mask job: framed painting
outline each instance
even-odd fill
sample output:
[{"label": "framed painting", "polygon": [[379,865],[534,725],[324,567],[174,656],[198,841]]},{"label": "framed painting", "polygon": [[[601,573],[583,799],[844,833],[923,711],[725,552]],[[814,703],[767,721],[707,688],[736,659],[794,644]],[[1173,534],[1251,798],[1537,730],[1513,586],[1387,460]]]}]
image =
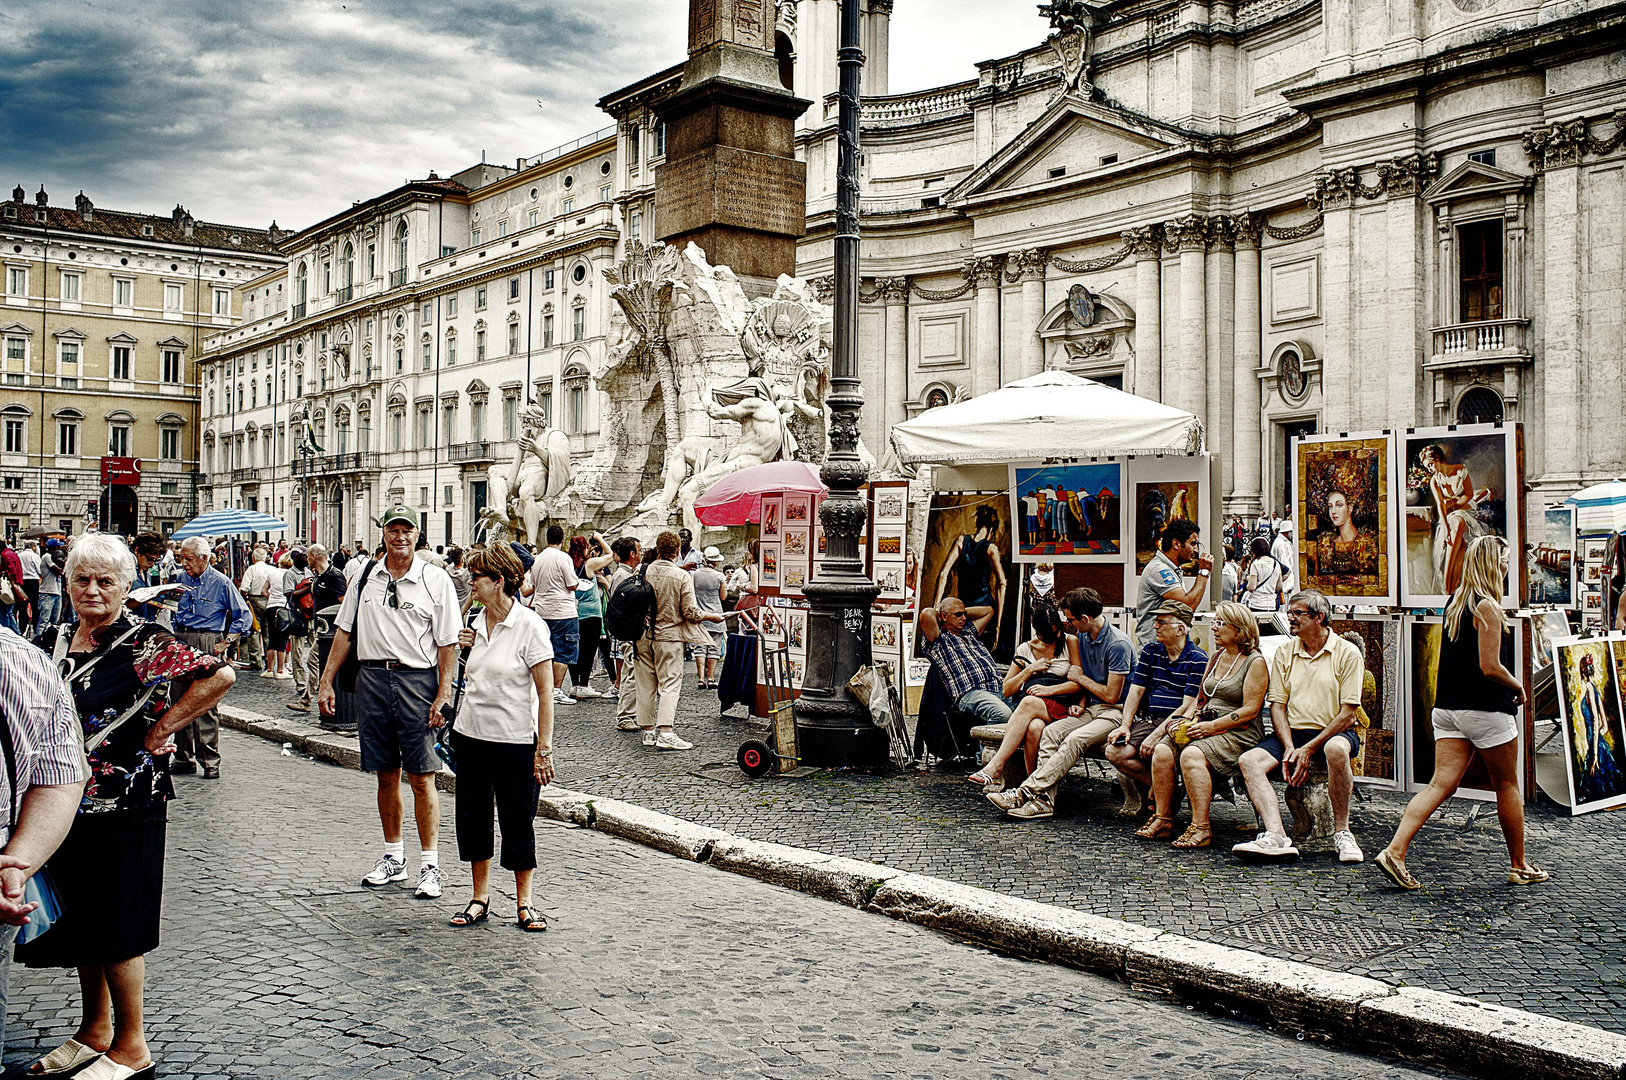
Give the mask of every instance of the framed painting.
[{"label": "framed painting", "polygon": [[1392,606],[1398,603],[1397,550],[1397,501],[1393,473],[1396,437],[1386,434],[1362,435],[1316,435],[1294,440],[1292,468],[1293,506],[1298,552],[1298,580],[1304,586],[1322,591],[1335,604]]},{"label": "framed painting", "polygon": [[1568,637],[1554,642],[1565,762],[1571,794],[1571,813],[1575,815],[1626,804],[1626,764],[1621,760],[1626,751],[1626,735],[1622,721],[1622,680],[1626,673],[1626,638],[1614,635],[1604,639]]},{"label": "framed painting", "polygon": [[[1407,616],[1402,622],[1409,671],[1407,775],[1406,791],[1418,791],[1428,786],[1435,767],[1435,747],[1432,718],[1439,677],[1444,625],[1439,616],[1415,617]],[[1488,770],[1477,751],[1473,756],[1458,791],[1459,796],[1489,801],[1495,798]],[[1516,632],[1514,636],[1514,676],[1523,679],[1521,656],[1523,634]],[[1522,762],[1526,726],[1522,707],[1516,719],[1520,745],[1519,757]],[[1522,766],[1520,770],[1521,796],[1525,784]]]},{"label": "framed painting", "polygon": [[905,579],[906,565],[902,562],[885,562],[877,561],[873,568],[874,579],[881,588],[878,599],[901,601],[907,598]]},{"label": "framed painting", "polygon": [[783,522],[784,496],[763,496],[760,500],[760,537],[765,541],[776,539],[782,534]]},{"label": "framed painting", "polygon": [[1577,572],[1578,567],[1576,525],[1577,508],[1573,506],[1546,507],[1543,516],[1543,533],[1534,544],[1526,544],[1529,563],[1529,589],[1528,602],[1532,605],[1550,606],[1565,610],[1573,610],[1576,604]]},{"label": "framed painting", "polygon": [[918,589],[919,607],[937,607],[945,597],[953,596],[964,602],[973,625],[998,662],[1009,663],[1019,638],[1018,622],[1021,587],[1012,562],[1010,500],[1004,491],[951,492],[938,491],[931,495]]},{"label": "framed painting", "polygon": [[879,481],[871,483],[872,501],[872,518],[875,525],[903,524],[907,517],[907,502],[908,486],[906,482],[892,482]]},{"label": "framed painting", "polygon": [[1104,462],[1049,464],[1039,462],[1010,464],[1010,494],[1008,512],[1015,525],[1015,562],[1118,562],[1122,560],[1123,508],[1123,463],[1110,459]]},{"label": "framed painting", "polygon": [[1358,616],[1335,619],[1329,624],[1332,632],[1351,641],[1361,650],[1364,664],[1361,708],[1369,721],[1353,769],[1356,781],[1395,790],[1403,786],[1408,734],[1403,720],[1405,691],[1401,658],[1401,623],[1386,616]]},{"label": "framed painting", "polygon": [[780,567],[782,556],[780,543],[761,543],[759,547],[759,584],[776,589],[780,586]]},{"label": "framed painting", "polygon": [[800,528],[788,526],[783,531],[782,548],[783,554],[787,557],[807,557],[810,551],[810,531],[804,527]]},{"label": "framed painting", "polygon": [[873,556],[875,560],[903,560],[905,550],[904,525],[882,525],[878,524],[872,527],[872,534],[874,545]]},{"label": "framed painting", "polygon": [[786,528],[806,527],[811,521],[811,495],[786,494],[784,498],[784,516],[783,523]]},{"label": "framed painting", "polygon": [[[1479,536],[1500,536],[1514,553],[1520,551],[1522,473],[1518,424],[1407,430],[1399,453],[1404,486],[1403,529],[1401,544],[1401,604],[1413,608],[1443,608],[1460,580],[1467,549]],[[1521,591],[1516,559],[1511,561],[1513,578],[1504,585],[1503,605],[1510,608],[1519,607]]]},{"label": "framed painting", "polygon": [[[1222,542],[1215,528],[1214,493],[1219,489],[1217,465],[1211,454],[1133,457],[1125,465],[1125,489],[1130,495],[1126,502],[1133,545],[1133,558],[1123,559],[1124,602],[1133,606],[1144,570],[1164,542],[1165,532],[1178,520],[1192,521],[1198,526],[1204,550],[1215,554],[1214,575],[1223,567]],[[1220,591],[1217,579],[1206,592],[1198,610],[1210,610],[1219,601]],[[1192,560],[1179,567],[1185,584],[1195,581],[1198,567]],[[1062,583],[1058,572],[1058,590]]]},{"label": "framed painting", "polygon": [[785,622],[787,628],[786,645],[793,653],[800,654],[805,652],[806,644],[807,611],[792,608],[787,614]]}]

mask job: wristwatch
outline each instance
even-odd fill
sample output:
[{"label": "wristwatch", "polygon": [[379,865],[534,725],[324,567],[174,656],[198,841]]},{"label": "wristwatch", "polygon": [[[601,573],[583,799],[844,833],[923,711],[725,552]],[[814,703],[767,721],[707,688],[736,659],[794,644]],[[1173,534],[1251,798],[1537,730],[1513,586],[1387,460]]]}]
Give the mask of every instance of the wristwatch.
[{"label": "wristwatch", "polygon": [[1206,569],[1198,569],[1197,575],[1204,578],[1207,578],[1211,576],[1210,570]]}]

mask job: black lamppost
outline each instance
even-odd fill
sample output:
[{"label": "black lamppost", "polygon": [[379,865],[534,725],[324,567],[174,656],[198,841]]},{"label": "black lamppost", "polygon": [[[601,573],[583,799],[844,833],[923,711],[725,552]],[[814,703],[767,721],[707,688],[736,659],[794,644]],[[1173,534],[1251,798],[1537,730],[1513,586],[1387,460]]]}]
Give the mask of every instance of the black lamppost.
[{"label": "black lamppost", "polygon": [[866,576],[858,542],[866,520],[866,508],[859,491],[869,477],[857,451],[863,390],[858,375],[859,210],[859,83],[864,58],[860,46],[860,5],[857,0],[842,0],[839,57],[839,147],[834,248],[835,278],[832,381],[828,400],[829,450],[820,475],[829,492],[820,509],[828,553],[821,571],[804,589],[810,603],[807,663],[802,694],[795,707],[798,751],[803,763],[818,766],[877,766],[888,761],[887,733],[870,722],[867,707],[856,702],[844,687],[858,668],[871,661],[870,608],[880,589]]}]

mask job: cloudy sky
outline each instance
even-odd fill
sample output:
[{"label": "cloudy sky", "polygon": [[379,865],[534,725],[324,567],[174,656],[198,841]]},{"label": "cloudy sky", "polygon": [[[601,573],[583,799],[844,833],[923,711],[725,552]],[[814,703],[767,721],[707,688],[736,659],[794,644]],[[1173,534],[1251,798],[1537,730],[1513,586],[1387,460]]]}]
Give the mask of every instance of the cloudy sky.
[{"label": "cloudy sky", "polygon": [[[20,182],[31,195],[44,183],[54,204],[68,205],[81,188],[103,207],[165,213],[179,201],[200,219],[257,226],[301,227],[435,168],[444,176],[480,159],[512,162],[609,124],[595,103],[601,96],[683,59],[687,4],[680,0],[199,0],[3,0],[0,9],[0,182],[5,193]],[[1037,44],[1048,30],[1031,0],[897,0],[892,27],[892,90],[903,92],[970,78],[973,64]]]}]

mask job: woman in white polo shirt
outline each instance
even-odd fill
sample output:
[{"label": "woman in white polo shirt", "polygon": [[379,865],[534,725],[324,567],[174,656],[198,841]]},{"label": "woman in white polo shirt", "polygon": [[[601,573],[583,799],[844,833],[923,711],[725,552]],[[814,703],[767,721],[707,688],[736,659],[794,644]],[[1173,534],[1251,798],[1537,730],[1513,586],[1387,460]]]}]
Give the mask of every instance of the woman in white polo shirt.
[{"label": "woman in white polo shirt", "polygon": [[470,927],[486,920],[490,902],[489,876],[494,847],[493,802],[502,835],[500,865],[516,875],[517,925],[528,932],[546,931],[546,923],[531,905],[532,878],[536,863],[533,823],[541,786],[555,778],[552,753],[553,713],[552,647],[548,627],[534,611],[515,601],[524,576],[524,566],[505,544],[472,554],[467,563],[474,599],[485,608],[471,627],[460,632],[459,644],[470,649],[464,667],[464,700],[452,734],[458,772],[455,819],[459,858],[472,864],[473,900],[449,920],[452,927]]}]

